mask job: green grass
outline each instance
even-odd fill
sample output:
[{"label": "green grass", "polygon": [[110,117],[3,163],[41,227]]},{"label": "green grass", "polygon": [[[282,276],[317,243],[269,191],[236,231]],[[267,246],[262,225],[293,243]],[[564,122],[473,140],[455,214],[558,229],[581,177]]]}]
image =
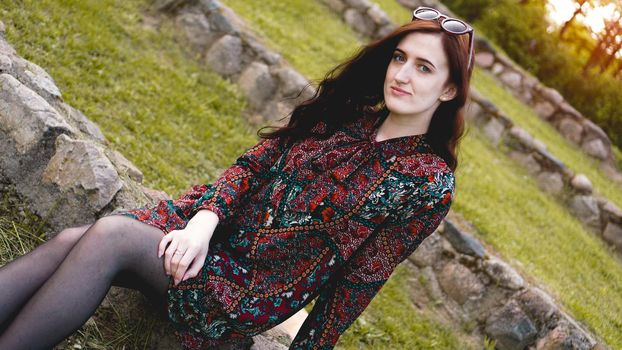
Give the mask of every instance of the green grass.
[{"label": "green grass", "polygon": [[605,173],[601,170],[598,161],[584,153],[579,147],[562,136],[552,125],[538,117],[532,109],[517,99],[508,91],[497,83],[492,75],[488,72],[476,67],[472,80],[473,86],[482,94],[496,105],[502,111],[511,118],[514,123],[524,129],[534,137],[544,142],[551,154],[561,161],[575,173],[583,173],[589,178],[597,192],[607,198],[622,209],[622,187],[609,179]]},{"label": "green grass", "polygon": [[412,17],[412,12],[400,4],[395,0],[375,0],[372,2],[378,4],[383,11],[390,17],[393,23],[400,25],[406,23],[410,21]]},{"label": "green grass", "polygon": [[31,212],[25,204],[17,199],[16,192],[12,187],[1,184],[0,189],[0,267],[11,261],[25,254],[41,243],[45,242],[45,231],[49,228],[44,221],[39,218],[36,214]]},{"label": "green grass", "polygon": [[246,148],[254,145],[258,138],[240,115],[247,104],[236,86],[204,68],[186,49],[185,41],[173,35],[176,31],[170,21],[164,20],[161,30],[153,29],[141,20],[150,1],[93,0],[89,1],[75,0],[56,1],[50,0],[22,0],[5,2],[0,9],[0,17],[6,25],[7,39],[21,55],[43,67],[55,80],[62,92],[66,102],[84,112],[86,116],[98,124],[114,149],[118,150],[143,171],[146,185],[176,196],[194,184],[211,181]]},{"label": "green grass", "polygon": [[275,49],[296,69],[311,80],[320,80],[328,70],[354,53],[363,42],[362,38],[340,20],[338,16],[326,6],[315,1],[289,1],[269,0],[261,1],[260,5],[254,1],[238,0],[223,0],[223,3],[232,9],[250,25],[254,31],[264,39],[267,46]]}]

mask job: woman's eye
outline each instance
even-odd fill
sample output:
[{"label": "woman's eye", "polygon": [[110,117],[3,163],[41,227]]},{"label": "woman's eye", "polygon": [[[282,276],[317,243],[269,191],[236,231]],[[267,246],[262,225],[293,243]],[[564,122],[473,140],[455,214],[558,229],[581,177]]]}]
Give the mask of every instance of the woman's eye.
[{"label": "woman's eye", "polygon": [[403,56],[399,54],[394,54],[393,57],[394,60],[401,62],[403,62]]},{"label": "woman's eye", "polygon": [[424,65],[421,65],[419,66],[425,68],[424,72],[429,73],[427,72],[431,72],[431,71],[428,67]]}]

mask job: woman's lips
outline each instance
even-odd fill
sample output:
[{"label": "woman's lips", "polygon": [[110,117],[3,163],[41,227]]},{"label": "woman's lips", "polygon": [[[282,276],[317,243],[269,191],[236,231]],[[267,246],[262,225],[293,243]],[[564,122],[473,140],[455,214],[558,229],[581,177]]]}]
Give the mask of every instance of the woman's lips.
[{"label": "woman's lips", "polygon": [[391,87],[391,89],[395,95],[400,96],[404,96],[411,95],[410,93],[406,92],[405,91],[395,87]]}]

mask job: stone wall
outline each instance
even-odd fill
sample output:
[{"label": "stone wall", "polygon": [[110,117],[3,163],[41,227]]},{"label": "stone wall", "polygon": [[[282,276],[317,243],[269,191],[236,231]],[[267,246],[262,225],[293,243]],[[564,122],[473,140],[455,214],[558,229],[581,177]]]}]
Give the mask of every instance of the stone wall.
[{"label": "stone wall", "polygon": [[575,173],[548,151],[545,144],[541,141],[531,136],[528,132],[514,124],[511,119],[501,112],[489,101],[479,94],[476,90],[472,89],[466,117],[476,126],[481,128],[494,145],[505,144],[510,149],[509,156],[523,166],[537,181],[538,186],[543,191],[562,198],[570,210],[588,229],[613,246],[618,252],[622,253],[622,210],[604,196],[595,192],[589,179],[583,174]]},{"label": "stone wall", "polygon": [[395,29],[396,25],[392,23],[390,18],[381,9],[377,4],[364,0],[320,0],[325,4],[340,15],[345,22],[358,33],[374,39],[383,37]]},{"label": "stone wall", "polygon": [[[532,107],[538,116],[552,125],[567,139],[579,146],[585,153],[603,162],[603,166],[613,168],[608,171],[615,171],[616,164],[612,149],[612,142],[602,129],[571,106],[557,90],[547,87],[540,83],[538,79],[524,70],[504,54],[497,51],[483,38],[476,34],[475,41],[475,62],[479,67],[488,71],[516,97],[524,103]],[[419,6],[425,6],[437,8],[448,15],[456,17],[449,9],[436,0],[396,0],[408,9],[414,9]]]},{"label": "stone wall", "polygon": [[473,335],[483,339],[484,335],[496,341],[495,349],[504,350],[545,349],[608,349],[604,344],[557,306],[555,300],[540,288],[531,285],[511,266],[486,250],[483,245],[474,238],[475,229],[458,215],[450,211],[438,230],[424,241],[421,245],[408,259],[408,266],[413,275],[411,289],[418,306],[424,305],[434,314],[439,314],[441,319],[448,319],[467,328]]},{"label": "stone wall", "polygon": [[179,30],[184,33],[203,62],[214,71],[238,84],[249,101],[249,122],[253,125],[259,125],[267,121],[278,122],[279,118],[286,117],[296,104],[313,96],[315,89],[302,75],[288,65],[281,55],[269,49],[249,30],[247,26],[232,10],[215,0],[162,0],[155,3],[162,12],[174,18]]},{"label": "stone wall", "polygon": [[39,66],[20,57],[0,34],[0,168],[2,175],[11,181],[22,196],[31,203],[31,209],[40,216],[47,217],[51,225],[57,230],[74,225],[87,224],[114,207],[127,206],[148,202],[149,198],[140,191],[138,185],[142,180],[142,173],[120,154],[107,148],[107,142],[98,127],[77,110],[63,102],[61,93],[50,76]]}]

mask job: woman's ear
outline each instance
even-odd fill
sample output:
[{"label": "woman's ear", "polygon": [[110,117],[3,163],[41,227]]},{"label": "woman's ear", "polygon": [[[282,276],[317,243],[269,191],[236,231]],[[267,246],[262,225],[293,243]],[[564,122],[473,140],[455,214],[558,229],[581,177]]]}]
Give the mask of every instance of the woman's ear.
[{"label": "woman's ear", "polygon": [[439,98],[442,102],[448,101],[456,97],[457,93],[457,89],[455,85],[455,84],[452,83],[441,95]]}]

